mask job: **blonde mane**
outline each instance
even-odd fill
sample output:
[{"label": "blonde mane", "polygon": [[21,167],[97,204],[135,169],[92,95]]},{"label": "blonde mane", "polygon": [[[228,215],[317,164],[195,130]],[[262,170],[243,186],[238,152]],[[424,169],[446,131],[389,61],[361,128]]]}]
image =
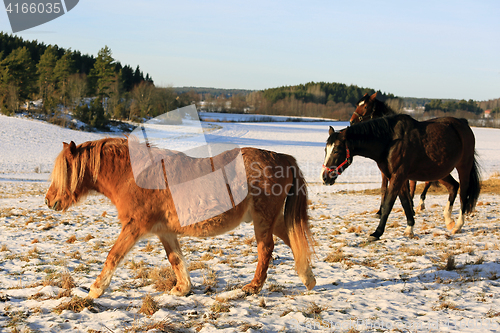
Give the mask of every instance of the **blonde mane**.
[{"label": "blonde mane", "polygon": [[[100,170],[103,154],[110,155],[120,155],[124,156],[124,152],[128,158],[128,149],[125,138],[106,138],[100,140],[85,142],[77,146],[74,152],[74,156],[69,150],[69,146],[65,146],[56,159],[53,171],[51,175],[51,182],[57,188],[59,193],[65,192],[74,193],[80,183],[82,183],[87,171],[95,184]],[[70,172],[70,177],[67,176]]]}]

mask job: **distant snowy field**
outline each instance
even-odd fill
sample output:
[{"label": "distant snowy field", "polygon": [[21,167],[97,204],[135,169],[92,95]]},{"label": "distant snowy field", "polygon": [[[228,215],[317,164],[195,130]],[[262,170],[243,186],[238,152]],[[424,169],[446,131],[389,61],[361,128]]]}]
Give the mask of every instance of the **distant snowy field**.
[{"label": "distant snowy field", "polygon": [[[77,144],[111,135],[116,136],[116,133],[90,133],[65,129],[44,122],[0,115],[0,180],[20,179],[25,180],[48,180],[55,159],[61,150],[63,141],[68,142],[72,140]],[[290,154],[296,157],[308,181],[315,185],[319,180],[319,175],[324,157],[324,149],[329,125],[339,130],[347,126],[348,122],[311,122],[296,122],[216,123],[218,130],[206,132],[207,140],[213,142],[230,142],[242,147],[256,147]],[[487,128],[473,128],[476,139],[476,146],[484,178],[488,178],[492,173],[500,172],[500,130]],[[353,165],[345,172],[332,189],[336,191],[347,187],[352,189],[379,186],[380,172],[373,161],[360,157],[355,157]],[[233,117],[233,120],[242,120],[245,115],[223,114],[219,117]],[[209,113],[202,113],[202,117],[217,118]],[[265,120],[271,117],[263,116]],[[259,116],[252,115],[253,119]]]},{"label": "distant snowy field", "polygon": [[[317,287],[307,292],[294,271],[291,251],[281,241],[277,242],[265,287],[259,295],[243,297],[238,288],[251,280],[255,269],[256,249],[251,223],[242,225],[229,234],[207,239],[181,238],[181,244],[186,258],[192,266],[193,294],[186,297],[175,297],[156,290],[145,272],[169,265],[159,240],[152,238],[139,242],[118,268],[108,290],[93,306],[80,312],[65,310],[59,313],[55,309],[75,296],[85,297],[86,290],[98,275],[108,252],[120,230],[116,209],[103,196],[94,196],[65,213],[53,212],[44,206],[43,201],[54,159],[62,149],[62,142],[95,140],[107,135],[68,130],[39,121],[0,116],[0,331],[53,332],[67,331],[86,332],[157,332],[168,326],[179,331],[222,332],[326,332],[413,332],[417,331],[472,332],[500,331],[500,307],[500,216],[499,195],[481,194],[476,213],[467,219],[462,233],[451,237],[445,228],[442,213],[446,199],[445,195],[428,195],[427,209],[416,215],[416,239],[402,237],[406,222],[398,202],[390,217],[387,229],[380,242],[366,244],[366,235],[374,230],[378,221],[372,217],[379,203],[378,196],[346,194],[345,189],[374,188],[380,186],[380,174],[374,162],[358,157],[334,187],[324,187],[318,181],[329,125],[342,129],[347,123],[326,122],[218,123],[206,133],[209,141],[234,143],[242,147],[251,146],[287,153],[296,157],[309,182],[311,226],[317,243],[313,270],[317,279]],[[484,179],[500,171],[500,129],[473,128]],[[147,293],[159,304],[159,310],[150,317],[138,312]],[[454,255],[455,265],[451,270],[444,269],[447,255]],[[75,286],[66,286],[59,281],[69,273]],[[209,285],[213,293],[205,293]]]}]

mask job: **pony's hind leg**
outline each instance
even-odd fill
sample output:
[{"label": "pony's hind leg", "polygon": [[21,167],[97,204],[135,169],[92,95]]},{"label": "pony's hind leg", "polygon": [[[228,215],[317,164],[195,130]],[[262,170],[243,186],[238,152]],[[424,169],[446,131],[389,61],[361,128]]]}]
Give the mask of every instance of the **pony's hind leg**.
[{"label": "pony's hind leg", "polygon": [[163,234],[158,236],[164,247],[169,261],[171,264],[177,279],[176,285],[172,288],[170,292],[172,295],[183,296],[187,295],[190,291],[192,286],[190,278],[189,273],[186,266],[186,262],[182,253],[179,242],[178,243],[177,235],[173,234]]},{"label": "pony's hind leg", "polygon": [[309,262],[298,264],[298,258],[302,253],[293,253],[293,247],[292,249],[291,243],[284,220],[284,214],[279,214],[275,222],[273,231],[274,235],[278,236],[287,246],[291,248],[296,263],[296,267],[297,273],[301,280],[308,290],[310,290],[316,285],[316,281]]},{"label": "pony's hind leg", "polygon": [[443,213],[445,221],[446,226],[448,230],[452,230],[455,226],[455,222],[451,216],[452,208],[458,192],[459,184],[450,174],[444,178],[438,181],[446,187],[449,193],[449,197]]},{"label": "pony's hind leg", "polygon": [[135,222],[132,220],[123,226],[120,234],[114,245],[110,251],[105,262],[104,267],[100,274],[90,288],[88,296],[91,298],[97,298],[101,296],[109,285],[113,275],[118,265],[124,257],[135,244],[145,233],[145,231],[140,229]]},{"label": "pony's hind leg", "polygon": [[272,219],[264,218],[260,216],[258,218],[254,218],[254,227],[258,253],[258,263],[253,280],[242,288],[243,291],[248,294],[256,294],[260,292],[267,277],[267,271],[274,247],[273,232],[273,224],[271,223]]}]

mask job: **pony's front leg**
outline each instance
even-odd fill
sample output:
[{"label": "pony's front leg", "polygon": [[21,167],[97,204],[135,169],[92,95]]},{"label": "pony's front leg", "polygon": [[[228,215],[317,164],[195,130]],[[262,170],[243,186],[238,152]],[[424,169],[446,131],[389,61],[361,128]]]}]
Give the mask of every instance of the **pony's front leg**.
[{"label": "pony's front leg", "polygon": [[177,279],[176,285],[172,288],[170,292],[172,295],[183,296],[187,295],[190,291],[192,286],[190,278],[189,273],[186,266],[186,262],[182,253],[179,242],[178,243],[177,235],[173,234],[163,234],[158,236],[164,247],[169,261],[171,264]]},{"label": "pony's front leg", "polygon": [[113,275],[118,265],[124,257],[135,244],[135,243],[146,233],[139,228],[134,220],[132,220],[121,228],[122,230],[118,238],[109,253],[105,262],[104,267],[100,274],[90,288],[88,296],[92,298],[97,298],[101,296],[110,284]]},{"label": "pony's front leg", "polygon": [[258,262],[255,274],[253,280],[241,289],[247,294],[256,294],[260,292],[267,277],[267,271],[274,247],[273,232],[273,224],[264,224],[262,220],[256,222],[254,218],[254,227],[258,251]]}]

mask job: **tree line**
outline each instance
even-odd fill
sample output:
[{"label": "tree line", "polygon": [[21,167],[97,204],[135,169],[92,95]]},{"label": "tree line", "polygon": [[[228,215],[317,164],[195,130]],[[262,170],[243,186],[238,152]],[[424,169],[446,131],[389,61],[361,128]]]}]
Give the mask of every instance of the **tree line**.
[{"label": "tree line", "polygon": [[428,112],[432,110],[436,111],[451,112],[463,111],[472,113],[477,115],[482,114],[484,110],[480,107],[478,103],[471,99],[469,101],[463,100],[458,101],[454,100],[448,100],[444,101],[440,99],[433,99],[425,105],[425,111]]},{"label": "tree line", "polygon": [[[371,95],[376,91],[371,88],[364,88],[353,85],[348,85],[340,83],[314,82],[292,86],[284,86],[251,93],[247,95],[247,100],[253,107],[254,112],[264,114],[297,116],[318,117],[343,120],[349,119],[354,111],[356,103],[367,93]],[[402,107],[402,101],[392,94],[388,94],[378,91],[378,98],[398,110]]]},{"label": "tree line", "polygon": [[[47,45],[33,41],[26,41],[0,32],[0,111],[5,114],[18,113],[24,104],[28,112],[38,114],[54,122],[65,122],[67,118],[60,116],[71,111],[79,119],[94,127],[103,127],[111,118],[128,119],[134,116],[140,116],[144,108],[133,103],[134,95],[155,89],[152,78],[148,74],[144,75],[139,66],[134,69],[128,65],[124,66],[113,58],[111,50],[106,46],[99,51],[97,57],[82,54],[78,51],[67,50],[54,45]],[[43,100],[41,105],[30,105],[27,101]],[[91,98],[97,101],[89,103]]]}]

